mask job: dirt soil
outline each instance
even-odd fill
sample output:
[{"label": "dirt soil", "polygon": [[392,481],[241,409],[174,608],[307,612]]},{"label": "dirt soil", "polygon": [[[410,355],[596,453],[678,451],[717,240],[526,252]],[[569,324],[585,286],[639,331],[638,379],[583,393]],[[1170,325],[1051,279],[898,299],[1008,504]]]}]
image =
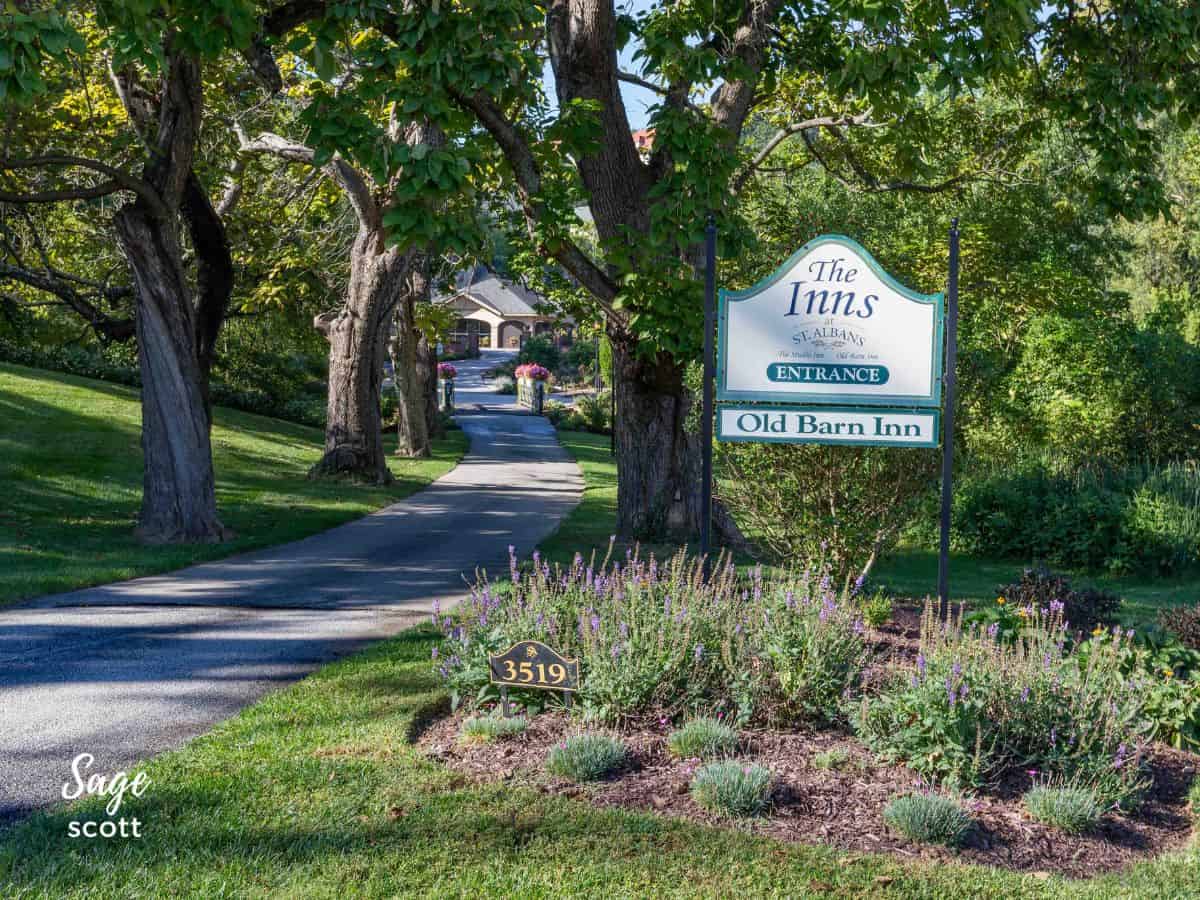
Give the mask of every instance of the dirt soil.
[{"label": "dirt soil", "polygon": [[[1200,768],[1200,756],[1157,747],[1150,758],[1154,784],[1140,809],[1133,815],[1108,814],[1094,834],[1070,836],[1030,819],[1019,798],[1030,785],[1024,775],[989,792],[972,795],[965,802],[978,824],[963,847],[954,850],[918,844],[890,831],[881,816],[891,797],[917,788],[916,776],[904,767],[879,764],[853,737],[835,731],[744,732],[741,758],[767,766],[776,776],[771,808],[763,818],[736,825],[780,840],[831,845],[847,851],[892,853],[902,857],[941,860],[955,859],[1010,869],[1084,877],[1116,870],[1186,844],[1192,825],[1185,794]],[[698,762],[675,759],[664,748],[668,725],[625,732],[620,735],[632,753],[624,770],[601,782],[579,786],[547,775],[543,765],[551,746],[580,727],[561,712],[547,712],[535,717],[524,734],[489,744],[463,744],[458,741],[462,712],[432,722],[417,741],[425,752],[474,781],[509,781],[545,792],[588,800],[598,806],[648,810],[707,824],[730,825],[694,804],[687,789]],[[811,762],[815,754],[835,748],[845,749],[849,760],[837,770],[820,769]],[[903,646],[906,634],[892,635]]]}]

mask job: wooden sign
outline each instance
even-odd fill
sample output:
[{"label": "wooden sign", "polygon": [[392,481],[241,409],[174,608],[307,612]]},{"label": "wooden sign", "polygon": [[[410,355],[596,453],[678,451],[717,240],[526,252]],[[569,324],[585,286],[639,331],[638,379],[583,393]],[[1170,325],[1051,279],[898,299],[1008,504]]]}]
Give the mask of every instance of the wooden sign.
[{"label": "wooden sign", "polygon": [[823,235],[806,244],[766,279],[745,291],[721,291],[719,297],[717,401],[742,401],[913,407],[939,407],[941,403],[944,308],[942,294],[921,294],[899,284],[857,242],[839,235]]},{"label": "wooden sign", "polygon": [[567,659],[548,646],[538,641],[528,640],[516,643],[505,653],[495,656],[489,656],[490,681],[501,686],[505,715],[509,715],[507,693],[507,686],[562,691],[566,703],[570,706],[570,695],[579,689],[579,660]]}]

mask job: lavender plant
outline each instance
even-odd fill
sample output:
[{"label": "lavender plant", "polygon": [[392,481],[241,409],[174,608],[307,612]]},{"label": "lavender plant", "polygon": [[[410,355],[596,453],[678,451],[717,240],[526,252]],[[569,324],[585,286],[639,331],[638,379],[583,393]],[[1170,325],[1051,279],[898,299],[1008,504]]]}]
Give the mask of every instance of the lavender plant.
[{"label": "lavender plant", "polygon": [[526,730],[528,723],[523,716],[505,716],[493,714],[467,718],[462,724],[460,730],[460,741],[464,743],[485,743],[519,734]]},{"label": "lavender plant", "polygon": [[868,746],[884,759],[904,762],[923,775],[958,785],[981,785],[1017,768],[1030,768],[1047,776],[1081,780],[1089,784],[1104,803],[1131,804],[1147,784],[1141,761],[1148,724],[1145,713],[1146,686],[1138,675],[1122,676],[1120,662],[1128,636],[1115,628],[1080,661],[1067,646],[1062,604],[1051,602],[1047,608],[1024,607],[1019,614],[1029,624],[1012,644],[1001,641],[997,627],[963,626],[962,614],[942,616],[933,604],[927,604],[922,622],[920,648],[915,667],[897,671],[877,697],[863,697],[854,720],[856,731]]},{"label": "lavender plant", "polygon": [[961,844],[973,826],[973,820],[954,799],[934,793],[921,791],[894,798],[883,811],[884,821],[892,828],[914,841],[952,846]]},{"label": "lavender plant", "polygon": [[710,579],[704,579],[700,561],[681,552],[664,562],[629,551],[624,559],[586,562],[578,553],[570,567],[552,567],[536,554],[524,572],[513,555],[507,580],[494,584],[483,575],[455,618],[433,612],[447,639],[436,651],[435,665],[458,700],[473,697],[488,686],[487,658],[523,639],[536,639],[581,662],[580,706],[592,717],[610,722],[636,716],[673,715],[699,707],[728,711],[735,725],[770,710],[794,719],[837,716],[841,699],[856,681],[866,660],[865,629],[853,601],[854,587],[836,590],[822,567],[767,580],[760,567],[742,576],[728,559],[719,560]]},{"label": "lavender plant", "polygon": [[692,797],[699,806],[717,814],[735,817],[745,817],[758,815],[765,809],[770,795],[772,778],[770,771],[763,766],[732,761],[710,763],[700,768],[693,778],[690,789]]},{"label": "lavender plant", "polygon": [[619,768],[626,760],[627,750],[621,742],[604,734],[584,733],[570,736],[551,749],[547,759],[546,768],[552,774],[576,782],[594,781],[601,778]]},{"label": "lavender plant", "polygon": [[739,738],[737,731],[718,719],[706,717],[699,717],[686,722],[683,726],[669,734],[666,739],[667,748],[674,756],[687,759],[712,759],[731,756],[736,750]]},{"label": "lavender plant", "polygon": [[1088,787],[1069,784],[1059,784],[1051,781],[1035,785],[1023,797],[1024,806],[1034,818],[1070,834],[1080,834],[1094,829],[1104,813],[1104,808],[1094,792]]}]

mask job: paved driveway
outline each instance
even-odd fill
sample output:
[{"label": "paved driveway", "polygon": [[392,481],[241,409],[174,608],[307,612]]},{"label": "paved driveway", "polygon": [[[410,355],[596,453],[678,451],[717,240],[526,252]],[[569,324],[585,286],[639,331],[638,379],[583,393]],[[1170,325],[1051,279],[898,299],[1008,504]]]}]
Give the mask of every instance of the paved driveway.
[{"label": "paved driveway", "polygon": [[271,690],[305,675],[318,666],[401,630],[428,615],[434,597],[450,603],[460,598],[477,565],[504,572],[510,543],[527,554],[578,501],[583,480],[545,420],[500,407],[478,410],[475,403],[493,403],[483,388],[458,420],[470,436],[470,450],[459,466],[425,490],[363,519],[291,544],[157,576],[46,597],[0,611],[0,824],[56,801],[77,753],[95,755],[94,771],[111,772],[185,742]]}]

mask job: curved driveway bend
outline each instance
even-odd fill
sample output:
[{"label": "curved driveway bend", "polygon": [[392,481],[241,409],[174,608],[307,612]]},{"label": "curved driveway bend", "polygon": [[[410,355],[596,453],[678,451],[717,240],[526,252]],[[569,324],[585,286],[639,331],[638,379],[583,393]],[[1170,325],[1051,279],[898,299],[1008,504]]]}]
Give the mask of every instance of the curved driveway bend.
[{"label": "curved driveway bend", "polygon": [[318,666],[399,631],[426,616],[435,597],[448,604],[461,598],[477,565],[504,572],[510,543],[527,554],[579,500],[583,482],[577,466],[560,447],[548,422],[502,405],[479,406],[500,396],[464,391],[459,395],[460,423],[470,436],[470,451],[454,470],[414,496],[364,518],[301,541],[163,575],[46,597],[0,611],[0,824],[57,801],[75,755],[86,751],[96,756],[93,771],[110,773],[185,742],[268,692],[301,677]]}]

